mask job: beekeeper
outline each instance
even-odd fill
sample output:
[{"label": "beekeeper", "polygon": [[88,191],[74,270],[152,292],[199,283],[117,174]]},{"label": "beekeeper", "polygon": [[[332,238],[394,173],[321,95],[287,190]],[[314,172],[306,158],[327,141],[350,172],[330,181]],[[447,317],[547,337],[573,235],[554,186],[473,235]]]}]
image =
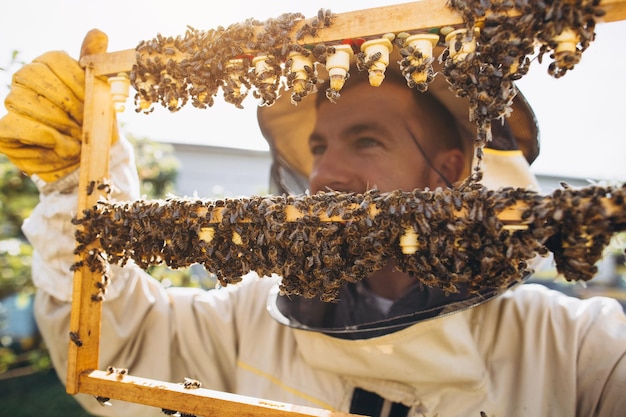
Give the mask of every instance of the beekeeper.
[{"label": "beekeeper", "polygon": [[[103,304],[100,364],[128,368],[132,375],[174,382],[195,378],[206,388],[313,407],[376,416],[499,416],[618,416],[626,410],[626,317],[617,301],[599,297],[581,301],[530,283],[499,292],[491,290],[473,296],[464,291],[448,295],[436,288],[423,287],[390,265],[341,290],[337,303],[278,295],[278,279],[250,274],[239,284],[209,291],[187,288],[164,288],[136,265],[112,266],[111,282]],[[290,104],[288,93],[272,107],[258,109],[259,124],[273,151],[273,185],[275,192],[323,191],[327,189],[361,192],[374,186],[382,191],[447,186],[467,177],[471,161],[473,127],[468,122],[467,103],[454,97],[443,81],[435,81],[424,94],[408,88],[390,69],[381,87],[369,87],[366,77],[352,74],[336,103],[307,96],[296,108]],[[0,151],[34,178],[41,192],[40,202],[22,228],[34,247],[33,280],[37,287],[36,318],[60,379],[66,380],[75,240],[71,218],[76,214],[79,152],[84,76],[77,62],[64,53],[52,52],[17,71],[8,101],[8,114],[0,122]],[[493,147],[485,153],[485,183],[492,187],[507,185],[536,187],[528,165],[538,155],[538,132],[532,111],[520,93],[505,124],[494,131]],[[116,190],[115,199],[139,199],[138,182],[131,148],[125,138],[114,135],[109,173]],[[78,393],[77,398],[88,411],[98,415],[135,416],[162,415],[160,409],[112,400],[113,407],[102,407],[93,397]],[[54,104],[42,106],[26,104],[37,96]]]}]

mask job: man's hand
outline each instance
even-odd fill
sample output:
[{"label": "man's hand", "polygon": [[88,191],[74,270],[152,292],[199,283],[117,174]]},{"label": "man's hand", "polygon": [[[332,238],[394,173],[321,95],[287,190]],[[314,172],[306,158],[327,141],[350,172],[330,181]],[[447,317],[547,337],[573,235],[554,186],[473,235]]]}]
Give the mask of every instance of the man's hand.
[{"label": "man's hand", "polygon": [[[0,120],[0,153],[4,153],[16,166],[29,175],[35,174],[45,181],[51,182],[61,178],[77,168],[80,160],[84,99],[85,73],[77,61],[63,51],[52,51],[42,55],[20,69],[13,75],[11,91],[5,100],[5,106],[9,113]],[[87,34],[81,49],[81,56],[106,52],[108,41],[107,35],[98,30],[92,30]],[[117,129],[114,125],[113,141],[117,139]]]}]

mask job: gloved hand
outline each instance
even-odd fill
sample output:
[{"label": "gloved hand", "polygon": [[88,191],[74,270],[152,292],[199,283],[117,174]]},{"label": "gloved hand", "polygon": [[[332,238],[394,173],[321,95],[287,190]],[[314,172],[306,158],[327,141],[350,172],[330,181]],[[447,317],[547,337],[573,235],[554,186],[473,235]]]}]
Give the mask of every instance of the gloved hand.
[{"label": "gloved hand", "polygon": [[[52,51],[42,55],[20,69],[13,75],[11,90],[5,100],[5,106],[9,113],[0,120],[0,153],[4,153],[16,166],[29,175],[35,174],[48,183],[66,176],[79,166],[81,146],[84,97],[85,74],[78,62],[62,51]],[[101,31],[94,29],[88,33],[83,42],[80,56],[106,52],[108,37]],[[112,142],[119,138],[116,123],[114,123]],[[101,79],[96,82],[107,82]]]}]

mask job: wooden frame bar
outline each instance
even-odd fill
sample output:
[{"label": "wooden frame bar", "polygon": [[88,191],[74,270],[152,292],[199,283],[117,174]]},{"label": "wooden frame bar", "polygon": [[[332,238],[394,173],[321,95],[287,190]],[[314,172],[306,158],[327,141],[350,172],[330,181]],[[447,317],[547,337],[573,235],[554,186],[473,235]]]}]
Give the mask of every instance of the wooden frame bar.
[{"label": "wooden frame bar", "polygon": [[[459,14],[447,7],[445,0],[424,0],[416,2],[355,11],[338,14],[332,26],[320,29],[318,37],[306,36],[299,42],[303,44],[310,43],[339,41],[346,39],[378,35],[388,32],[397,33],[410,30],[423,30],[448,26],[457,26],[463,24],[463,20]],[[81,61],[82,66],[91,66],[96,76],[101,75],[113,75],[119,72],[126,72],[131,70],[136,61],[134,49],[113,52],[84,57]],[[600,22],[610,22],[626,20],[626,0],[602,0],[601,5],[607,13]],[[300,22],[294,26],[292,32],[296,33],[305,22]]]},{"label": "wooden frame bar", "polygon": [[[67,392],[71,394],[82,393],[140,403],[147,405],[202,415],[297,416],[343,416],[348,414],[280,403],[208,390],[203,388],[190,390],[179,384],[145,379],[129,375],[121,377],[98,370],[101,310],[101,302],[93,296],[97,291],[96,285],[103,278],[97,273],[91,272],[86,266],[75,271],[74,280],[68,363]],[[136,61],[134,49],[120,51],[83,57],[80,64],[86,68],[86,83],[78,214],[96,204],[101,192],[96,186],[105,182],[108,175],[108,166],[112,128],[114,122],[113,107],[106,83],[98,82],[95,77],[113,75],[122,72],[129,72]],[[321,29],[316,38],[306,37],[300,43],[340,41],[344,39],[377,35],[389,32],[398,33],[402,31],[461,25],[463,21],[460,15],[446,6],[446,0],[425,0],[410,3],[338,14],[332,27]],[[601,5],[606,11],[604,22],[626,20],[626,0],[602,0]],[[510,216],[515,217],[520,216],[520,210],[514,210]],[[293,29],[294,33],[302,26],[302,22]],[[87,193],[88,188],[95,190],[91,194]]]},{"label": "wooden frame bar", "polygon": [[[96,83],[95,72],[92,66],[86,66],[85,102],[83,128],[83,137],[79,183],[78,204],[79,213],[95,204],[100,196],[97,186],[90,187],[94,190],[90,195],[87,191],[88,184],[93,181],[95,185],[104,183],[109,173],[109,158],[113,119],[113,109],[108,85],[102,82]],[[73,288],[72,309],[70,329],[74,342],[70,343],[67,384],[67,392],[72,393],[79,392],[80,376],[85,370],[98,368],[101,310],[100,303],[91,300],[96,288],[96,284],[102,277],[83,266],[75,272]]]},{"label": "wooden frame bar", "polygon": [[119,378],[114,372],[110,374],[105,371],[93,371],[81,376],[81,392],[105,398],[113,398],[124,401],[139,402],[146,405],[172,410],[184,410],[184,412],[205,416],[255,416],[259,415],[271,417],[298,417],[302,416],[335,417],[350,416],[351,414],[302,406],[205,389],[187,389],[181,384],[159,381],[128,375]]}]

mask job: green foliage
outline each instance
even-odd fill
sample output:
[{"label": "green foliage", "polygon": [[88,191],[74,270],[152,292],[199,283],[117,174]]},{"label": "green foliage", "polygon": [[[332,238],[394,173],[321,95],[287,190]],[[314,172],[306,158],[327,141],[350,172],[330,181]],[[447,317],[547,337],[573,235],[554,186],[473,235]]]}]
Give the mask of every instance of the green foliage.
[{"label": "green foliage", "polygon": [[0,301],[11,294],[22,292],[34,292],[34,287],[31,280],[32,246],[24,241],[19,239],[8,239],[6,240],[0,240]]},{"label": "green foliage", "polygon": [[9,64],[4,67],[0,67],[0,71],[9,71],[13,66],[18,65],[24,64],[24,62],[19,59],[19,54],[21,53],[17,50],[12,50],[10,60],[9,59]]},{"label": "green foliage", "polygon": [[179,166],[179,160],[173,155],[174,149],[170,144],[157,142],[144,138],[136,138],[129,135],[128,139],[132,143],[136,153],[136,163],[139,176],[141,183],[141,193],[148,198],[162,198],[175,191],[175,184]]},{"label": "green foliage", "polygon": [[73,396],[67,394],[59,376],[52,369],[48,370],[29,375],[24,375],[18,378],[11,378],[3,379],[0,373],[0,402],[2,406],[1,415],[15,417],[58,417],[62,416],[81,417],[94,417],[82,408]]},{"label": "green foliage", "polygon": [[22,223],[30,214],[38,200],[38,192],[35,185],[28,176],[21,173],[4,155],[0,154],[0,300],[9,295],[18,292],[34,290],[31,279],[31,268],[32,248],[26,241],[21,229]]},{"label": "green foliage", "polygon": [[14,238],[23,239],[24,237],[21,231],[21,225],[31,212],[38,200],[38,193],[35,185],[28,176],[21,173],[8,159],[5,155],[0,154],[0,240]]}]

